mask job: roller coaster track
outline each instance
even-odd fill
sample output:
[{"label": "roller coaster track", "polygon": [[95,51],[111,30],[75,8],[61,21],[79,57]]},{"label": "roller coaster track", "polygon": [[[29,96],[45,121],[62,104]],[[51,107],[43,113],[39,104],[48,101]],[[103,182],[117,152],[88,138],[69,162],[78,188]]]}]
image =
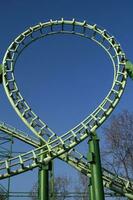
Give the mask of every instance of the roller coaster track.
[{"label": "roller coaster track", "polygon": [[[129,197],[127,198],[133,199],[133,195],[131,194],[133,190],[133,182],[128,180],[127,179],[117,175],[103,168],[103,181],[104,187],[105,187],[122,196]],[[19,162],[17,165],[20,167],[16,170],[12,171],[10,169],[10,164],[9,166],[5,165],[7,168],[4,169],[0,167],[0,179],[1,179],[22,173],[28,170],[33,170],[31,169],[37,167],[42,164],[43,164],[43,162],[39,156],[32,149],[33,156],[29,158],[25,156],[26,160],[26,161],[19,154]],[[86,157],[81,154],[81,153],[74,149],[72,149],[68,152],[67,152],[58,158],[66,162],[85,175],[91,178],[91,174],[89,162],[88,162]],[[32,139],[32,144],[30,136],[21,131],[20,131],[13,127],[5,123],[0,122],[0,130],[28,144],[33,146],[33,147],[37,148],[41,145],[37,141]],[[25,163],[26,162],[30,160],[31,164],[26,166]],[[5,170],[5,174],[1,174],[1,171]],[[6,160],[5,163],[10,163],[10,160]],[[1,167],[3,162],[4,161],[0,162]]]},{"label": "roller coaster track", "polygon": [[[11,43],[6,52],[2,64],[2,82],[7,96],[12,106],[22,120],[35,135],[38,138],[34,138],[22,132],[8,126],[4,123],[0,124],[1,130],[6,132],[10,135],[23,141],[35,147],[35,149],[7,160],[1,161],[0,164],[0,180],[32,169],[39,166],[48,164],[53,158],[59,157],[90,177],[89,164],[84,156],[76,151],[74,147],[83,141],[103,123],[113,111],[120,99],[123,93],[128,75],[126,68],[127,60],[123,51],[120,45],[113,36],[108,33],[105,29],[102,29],[95,24],[93,25],[88,24],[86,21],[80,22],[74,20],[66,20],[62,19],[60,20],[51,21],[44,23],[40,23],[28,29],[21,34]],[[30,44],[40,39],[57,34],[70,34],[81,37],[94,42],[103,48],[111,60],[114,71],[113,83],[107,95],[96,109],[77,125],[65,133],[59,136],[49,128],[47,124],[40,119],[33,111],[21,94],[17,85],[14,74],[15,66],[19,57],[24,50],[30,46]],[[109,188],[114,191],[125,196],[128,194],[132,200],[133,198],[130,193],[133,191],[133,183],[108,171],[103,168],[103,176],[104,186]],[[40,146],[39,140],[45,145]]]},{"label": "roller coaster track", "polygon": [[[59,146],[62,145],[62,151],[64,152],[69,149],[73,147],[78,143],[82,141],[89,136],[87,133],[92,132],[100,126],[111,113],[119,101],[124,89],[126,82],[127,76],[127,72],[125,68],[126,64],[126,60],[125,55],[121,48],[119,43],[105,30],[100,29],[97,25],[90,25],[85,22],[78,22],[74,20],[69,21],[61,19],[62,20],[54,21],[50,20],[50,22],[42,23],[35,26],[31,27],[17,37],[11,44],[8,48],[3,59],[3,78],[3,85],[8,98],[11,104],[17,113],[23,121],[35,135],[47,144],[48,148],[52,150],[52,145],[55,141]],[[20,56],[24,49],[28,47],[31,43],[41,38],[44,38],[51,35],[55,35],[56,34],[70,34],[86,38],[91,40],[102,47],[106,51],[110,58],[112,62],[114,70],[114,77],[112,86],[109,92],[100,105],[89,115],[80,123],[76,126],[61,136],[57,136],[48,126],[48,125],[39,118],[32,110],[20,93],[19,89],[15,80],[14,71],[15,65],[19,56]]]},{"label": "roller coaster track", "polygon": [[27,134],[26,133],[15,128],[10,125],[7,124],[3,122],[0,122],[0,131],[2,131],[6,133],[11,136],[13,136],[13,137],[18,139],[24,142],[33,146],[37,147],[39,146],[39,142],[37,138]]}]

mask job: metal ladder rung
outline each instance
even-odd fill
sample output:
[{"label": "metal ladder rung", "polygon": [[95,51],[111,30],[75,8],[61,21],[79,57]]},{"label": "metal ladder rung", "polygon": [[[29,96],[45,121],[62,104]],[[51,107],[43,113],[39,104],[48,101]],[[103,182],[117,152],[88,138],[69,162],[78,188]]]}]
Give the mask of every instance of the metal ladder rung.
[{"label": "metal ladder rung", "polygon": [[73,130],[71,130],[72,136],[73,134],[74,139],[76,142],[80,141],[77,137],[77,136]]},{"label": "metal ladder rung", "polygon": [[119,44],[115,42],[114,47],[119,48],[120,48],[120,44]]},{"label": "metal ladder rung", "polygon": [[30,125],[32,125],[37,118],[38,120],[38,116],[36,116],[31,120]]},{"label": "metal ladder rung", "polygon": [[95,120],[97,120],[97,119],[93,114],[89,115]]},{"label": "metal ladder rung", "polygon": [[112,100],[107,97],[106,96],[106,100],[112,104],[114,102]]},{"label": "metal ladder rung", "polygon": [[16,89],[10,90],[11,93],[14,93],[19,91],[17,87]]},{"label": "metal ladder rung", "polygon": [[23,111],[22,115],[24,118],[24,116],[27,112],[31,110],[29,106],[28,108],[27,108]]},{"label": "metal ladder rung", "polygon": [[29,36],[30,35],[31,37],[31,33],[32,34],[34,29],[32,28],[34,27],[30,27],[30,28],[26,30],[23,34],[23,35],[25,38]]},{"label": "metal ladder rung", "polygon": [[59,141],[61,141],[61,145],[64,147],[65,147],[65,143],[60,136],[59,138],[58,136]]},{"label": "metal ladder rung", "polygon": [[86,26],[83,26],[83,34],[85,37],[86,30]]},{"label": "metal ladder rung", "polygon": [[64,31],[64,20],[65,19],[61,18],[61,31]]},{"label": "metal ladder rung", "polygon": [[122,65],[126,64],[126,63],[125,59],[123,62],[119,61],[119,64]]},{"label": "metal ladder rung", "polygon": [[[22,41],[27,37],[23,34],[21,34],[17,39],[16,37],[15,42],[18,44],[22,43]],[[22,38],[21,39],[21,37],[22,37]],[[18,40],[19,40],[19,41],[18,42]]]},{"label": "metal ladder rung", "polygon": [[111,36],[108,38],[109,42],[110,40],[113,45],[116,43],[115,40],[114,36]]},{"label": "metal ladder rung", "polygon": [[5,85],[6,85],[6,88],[9,84],[8,80]]},{"label": "metal ladder rung", "polygon": [[76,31],[75,30],[75,19],[73,19],[72,22],[72,32]]},{"label": "metal ladder rung", "polygon": [[106,36],[107,32],[105,28],[104,30],[101,31],[101,34],[104,36]]},{"label": "metal ladder rung", "polygon": [[117,59],[118,54],[116,54],[112,56],[114,60],[116,57]]},{"label": "metal ladder rung", "polygon": [[114,89],[113,89],[111,91],[116,94],[120,93],[116,90]]},{"label": "metal ladder rung", "polygon": [[16,49],[12,50],[14,49],[10,49],[10,51],[14,53],[17,52],[17,47]]},{"label": "metal ladder rung", "polygon": [[23,170],[25,168],[24,165],[24,163],[21,156],[19,155],[20,164]]},{"label": "metal ladder rung", "polygon": [[123,72],[118,72],[118,75],[123,75],[124,77],[125,73]]},{"label": "metal ladder rung", "polygon": [[43,130],[44,130],[46,134],[45,128],[47,128],[47,125],[45,124],[46,125],[42,126],[38,132],[39,135],[41,135]]},{"label": "metal ladder rung", "polygon": [[127,181],[127,183],[125,185],[126,188],[128,188],[130,184],[130,181]]},{"label": "metal ladder rung", "polygon": [[14,82],[15,78],[14,80],[14,76],[12,79],[7,79],[9,83],[12,82]]},{"label": "metal ladder rung", "polygon": [[6,60],[12,60],[12,54],[8,48],[7,56],[6,54]]},{"label": "metal ladder rung", "polygon": [[37,165],[38,162],[37,157],[34,151],[32,149],[33,159]]},{"label": "metal ladder rung", "polygon": [[42,36],[43,33],[42,28],[43,28],[43,24],[41,22],[37,25],[39,25],[39,30]]},{"label": "metal ladder rung", "polygon": [[10,48],[10,51],[14,53],[18,51],[17,50],[18,44],[17,44],[15,49]]},{"label": "metal ladder rung", "polygon": [[108,110],[106,109],[101,106],[99,106],[102,111],[106,112]]},{"label": "metal ladder rung", "polygon": [[51,32],[53,32],[53,26],[54,24],[52,19],[50,19],[50,24]]},{"label": "metal ladder rung", "polygon": [[[3,74],[4,76],[8,75],[6,74],[10,72],[12,73],[12,69],[6,69]],[[5,68],[8,66],[4,65]]]},{"label": "metal ladder rung", "polygon": [[[14,51],[12,52],[16,51],[16,47],[18,47],[18,44],[14,41],[13,41],[9,50],[10,51]],[[14,48],[15,46],[15,50]]]},{"label": "metal ladder rung", "polygon": [[13,58],[6,58],[6,61],[13,61]]},{"label": "metal ladder rung", "polygon": [[122,85],[122,82],[117,80],[115,81],[118,85]]},{"label": "metal ladder rung", "polygon": [[23,101],[20,101],[16,107],[20,110],[24,109],[24,106]]},{"label": "metal ladder rung", "polygon": [[17,105],[22,101],[24,100],[21,98],[20,99],[19,98],[15,104],[15,106],[19,106]]},{"label": "metal ladder rung", "polygon": [[6,159],[5,163],[6,169],[8,174],[10,174],[10,169],[8,161]]},{"label": "metal ladder rung", "polygon": [[43,126],[39,129],[42,130],[48,127],[47,126],[45,123],[44,126]]},{"label": "metal ladder rung", "polygon": [[86,129],[88,128],[88,126],[82,122],[81,121],[82,126]]}]

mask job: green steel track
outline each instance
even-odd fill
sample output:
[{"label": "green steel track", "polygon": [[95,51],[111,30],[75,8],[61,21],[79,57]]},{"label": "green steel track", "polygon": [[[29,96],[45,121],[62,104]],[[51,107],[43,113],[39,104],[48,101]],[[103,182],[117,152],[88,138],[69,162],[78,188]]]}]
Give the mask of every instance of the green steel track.
[{"label": "green steel track", "polygon": [[[32,145],[35,149],[7,160],[1,161],[0,164],[0,179],[2,179],[25,172],[39,166],[48,164],[52,160],[57,157],[63,160],[77,169],[86,175],[91,176],[89,165],[85,157],[73,148],[91,135],[89,134],[93,132],[105,121],[115,108],[123,93],[126,83],[128,75],[126,68],[127,64],[127,60],[123,51],[120,45],[113,36],[108,33],[105,29],[102,29],[95,24],[93,25],[87,23],[86,21],[80,22],[74,20],[66,20],[62,19],[38,24],[28,29],[22,33],[11,43],[6,52],[2,62],[2,82],[7,96],[12,106],[22,120],[35,135],[35,137],[32,137],[14,128],[9,126],[4,123],[0,123],[0,129],[10,135],[28,144]],[[80,37],[85,38],[87,42],[90,40],[94,42],[102,48],[103,48],[109,57],[112,63],[114,74],[111,87],[107,95],[96,109],[77,125],[60,136],[50,129],[46,123],[36,115],[21,94],[15,80],[14,72],[17,61],[22,52],[34,42],[45,37],[54,35],[56,34],[60,35],[63,34],[71,34]],[[133,199],[131,193],[133,190],[133,183],[108,171],[103,168],[103,176],[104,186],[118,193]],[[40,146],[40,142],[41,140],[44,145]]]},{"label": "green steel track", "polygon": [[[3,65],[3,85],[8,98],[11,104],[19,116],[23,121],[35,135],[43,141],[52,152],[54,146],[58,144],[59,150],[62,144],[62,153],[69,149],[73,147],[88,137],[88,133],[94,131],[104,122],[114,109],[119,101],[124,89],[126,82],[127,76],[127,72],[125,68],[126,64],[126,60],[125,55],[121,48],[119,43],[105,30],[101,29],[96,25],[90,25],[85,22],[78,22],[74,20],[69,20],[71,21],[60,19],[62,20],[55,21],[49,20],[51,21],[45,23],[41,23],[35,26],[31,27],[17,37],[11,44],[8,48],[5,54],[2,65]],[[85,38],[93,41],[102,47],[106,51],[112,62],[112,65],[114,69],[114,77],[113,81],[112,86],[107,95],[98,107],[89,115],[81,122],[76,126],[67,132],[63,134],[59,137],[49,128],[47,124],[40,119],[32,110],[26,101],[22,96],[15,80],[14,72],[16,63],[19,56],[20,56],[24,49],[28,47],[31,43],[37,40],[55,34],[71,34]],[[61,154],[59,153],[56,147],[55,154],[57,155]]]},{"label": "green steel track", "polygon": [[[16,159],[17,163],[17,169],[15,169],[16,165],[11,165],[10,159],[5,161],[1,161],[0,164],[0,179],[2,179],[16,175],[22,173],[26,172],[24,171],[32,170],[33,168],[41,166],[44,162],[41,158],[41,149],[39,155],[37,155],[35,150],[32,150],[32,153],[29,159],[25,154],[25,159],[19,155],[19,159],[18,160]],[[103,168],[103,182],[104,186],[117,194],[133,199],[132,190],[133,192],[133,182],[128,180],[125,178],[117,175]],[[88,162],[86,157],[81,154],[81,153],[74,149],[72,149],[68,152],[67,152],[59,157],[59,158],[67,163],[85,175],[91,178],[91,174],[89,162]],[[30,138],[30,136],[21,131],[20,131],[15,128],[11,126],[1,122],[0,125],[0,130],[30,145],[31,145],[36,148],[40,146],[39,142],[35,140]],[[8,163],[5,167],[4,169],[3,167],[3,163]],[[13,171],[10,169],[14,167]]]}]

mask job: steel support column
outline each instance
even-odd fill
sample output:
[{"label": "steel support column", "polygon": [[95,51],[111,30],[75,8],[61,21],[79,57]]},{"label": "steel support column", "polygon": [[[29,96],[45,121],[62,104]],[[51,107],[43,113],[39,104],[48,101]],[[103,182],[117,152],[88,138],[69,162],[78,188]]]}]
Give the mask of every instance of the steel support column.
[{"label": "steel support column", "polygon": [[92,193],[94,194],[91,194],[92,198],[91,200],[103,200],[105,199],[104,194],[104,190],[103,186],[102,175],[101,162],[100,155],[99,140],[95,132],[91,134],[91,137],[88,142],[89,146],[90,163],[91,173]]},{"label": "steel support column", "polygon": [[50,193],[49,191],[50,196],[50,200],[55,200],[55,196],[54,192],[55,194],[54,189],[54,162],[53,159],[50,163],[50,179],[49,177],[50,181],[49,187],[50,187],[49,189]]},{"label": "steel support column", "polygon": [[93,200],[94,199],[93,194],[93,190],[91,178],[89,178],[88,192],[89,196],[89,200]]},{"label": "steel support column", "polygon": [[[49,165],[50,167],[49,163],[47,166],[41,165],[39,169],[38,185],[38,197],[39,195],[38,199],[41,200],[49,200]],[[43,162],[44,157],[45,158],[44,154],[41,155],[41,159]],[[43,145],[43,143],[44,142],[40,141],[41,145]]]},{"label": "steel support column", "polygon": [[42,200],[49,200],[49,171],[48,166],[44,166],[42,165],[39,169],[39,182],[38,184],[39,198],[37,199]]}]

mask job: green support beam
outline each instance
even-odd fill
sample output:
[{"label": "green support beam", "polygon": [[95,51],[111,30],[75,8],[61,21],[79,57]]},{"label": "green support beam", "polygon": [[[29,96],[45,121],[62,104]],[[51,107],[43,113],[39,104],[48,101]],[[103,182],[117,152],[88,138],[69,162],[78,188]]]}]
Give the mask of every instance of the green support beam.
[{"label": "green support beam", "polygon": [[92,181],[90,177],[89,179],[88,191],[89,195],[89,200],[93,200],[94,199],[93,194],[93,192]]},{"label": "green support beam", "polygon": [[[101,125],[111,113],[119,101],[126,85],[127,75],[133,79],[133,66],[131,62],[127,61],[126,57],[119,44],[105,29],[100,29],[96,24],[92,25],[84,21],[83,22],[79,22],[73,19],[71,20],[64,20],[63,18],[60,20],[50,20],[49,22],[41,23],[29,28],[17,37],[9,46],[4,56],[2,64],[0,66],[0,83],[3,83],[6,94],[11,104],[21,119],[36,136],[36,137],[42,141],[43,145],[46,144],[46,149],[42,146],[41,150],[39,146],[39,153],[40,151],[43,164],[45,159],[48,162],[56,157],[48,157],[51,151],[58,157],[60,156],[60,152],[65,153],[88,137],[85,131],[91,132],[101,126]],[[112,62],[114,70],[114,77],[111,89],[110,90],[105,98],[96,109],[81,122],[61,136],[56,135],[48,126],[48,125],[39,118],[32,110],[21,94],[14,77],[14,70],[17,60],[25,48],[38,39],[55,34],[65,34],[72,34],[87,38],[95,42],[106,51]],[[104,193],[102,179],[102,175],[99,145],[99,141],[95,133],[93,133],[89,142],[91,174],[92,175],[90,188],[91,192],[91,200],[104,200]],[[1,169],[3,174],[0,177],[6,177],[32,169],[32,163],[28,169],[24,165],[26,160],[23,154],[8,160],[0,162],[3,164]],[[49,200],[49,163],[47,167],[40,163],[39,178],[39,200]],[[34,167],[38,165],[36,157],[36,153],[38,149],[26,153],[26,157],[30,155],[29,159],[35,162]],[[15,161],[13,174],[12,171],[12,166],[10,169],[10,163],[14,163],[14,159]],[[43,34],[47,28],[48,26],[49,30],[47,34]],[[132,198],[132,194],[128,194],[128,198]],[[59,141],[58,145],[55,145],[56,141]],[[35,143],[31,140],[31,144]],[[63,147],[67,145],[67,149]],[[91,30],[91,35],[87,33],[90,32]],[[126,68],[127,73],[124,72]],[[20,170],[17,169],[19,165]],[[49,144],[48,141],[52,141]],[[31,154],[33,158],[31,158]]]},{"label": "green support beam", "polygon": [[90,163],[91,173],[91,182],[92,186],[90,186],[91,192],[90,197],[91,195],[91,200],[103,200],[105,199],[104,195],[104,191],[103,184],[102,175],[101,162],[100,155],[99,140],[95,132],[91,134],[91,137],[88,142],[89,146],[89,154],[88,159]]},{"label": "green support beam", "polygon": [[[50,168],[49,170],[50,165],[49,164],[45,166],[41,164],[39,170],[38,185],[38,200],[49,200],[49,172]],[[43,149],[42,151],[41,160],[43,161],[45,157],[44,153],[43,155]],[[41,145],[45,145],[44,144],[41,140],[40,143]]]},{"label": "green support beam", "polygon": [[49,185],[49,189],[50,193],[49,191],[50,195],[50,200],[55,200],[55,196],[54,185],[54,162],[53,159],[50,163],[50,176],[49,181],[50,181]]},{"label": "green support beam", "polygon": [[42,165],[39,169],[39,175],[38,188],[39,196],[38,194],[39,198],[37,199],[42,200],[49,200],[49,168],[48,166],[44,166]]},{"label": "green support beam", "polygon": [[127,61],[126,64],[126,66],[125,66],[128,74],[131,79],[133,80],[133,64],[129,61]]}]

